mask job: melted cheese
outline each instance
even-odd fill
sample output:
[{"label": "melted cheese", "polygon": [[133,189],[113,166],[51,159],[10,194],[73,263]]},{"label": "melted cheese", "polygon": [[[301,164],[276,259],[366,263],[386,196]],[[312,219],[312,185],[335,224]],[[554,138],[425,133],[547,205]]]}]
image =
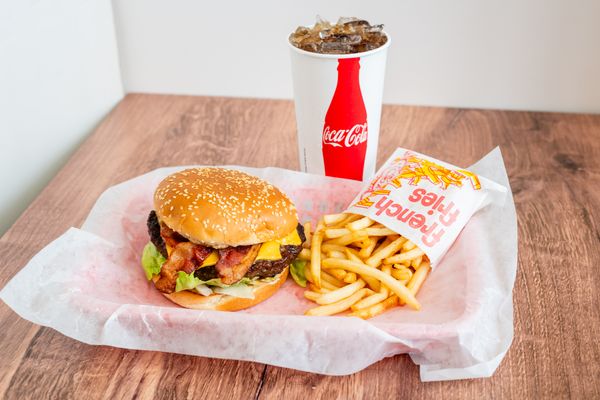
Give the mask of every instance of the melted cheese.
[{"label": "melted cheese", "polygon": [[294,245],[298,246],[302,244],[302,242],[298,233],[297,229],[294,229],[292,232],[285,237],[277,241],[282,245]]},{"label": "melted cheese", "polygon": [[199,268],[210,266],[212,266],[216,264],[218,262],[219,258],[217,251],[212,251],[209,255],[203,262],[200,266]]},{"label": "melted cheese", "polygon": [[269,241],[262,244],[258,254],[256,258],[258,260],[278,260],[282,258],[280,251],[280,246],[285,245],[301,245],[302,242],[296,229],[294,229],[291,233],[284,237],[280,239]]},{"label": "melted cheese", "polygon": [[282,258],[280,251],[280,243],[277,241],[269,241],[262,244],[257,255],[256,260],[278,260]]}]

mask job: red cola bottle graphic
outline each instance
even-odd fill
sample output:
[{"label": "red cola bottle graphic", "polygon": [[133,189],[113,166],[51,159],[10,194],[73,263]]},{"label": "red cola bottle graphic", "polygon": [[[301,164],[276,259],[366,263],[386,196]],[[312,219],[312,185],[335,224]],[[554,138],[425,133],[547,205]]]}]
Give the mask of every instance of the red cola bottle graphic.
[{"label": "red cola bottle graphic", "polygon": [[324,162],[325,175],[359,180],[363,180],[363,171],[367,147],[368,132],[367,123],[367,115],[359,83],[359,58],[338,59],[338,76],[337,85],[331,102],[325,117],[322,139],[322,150]]}]

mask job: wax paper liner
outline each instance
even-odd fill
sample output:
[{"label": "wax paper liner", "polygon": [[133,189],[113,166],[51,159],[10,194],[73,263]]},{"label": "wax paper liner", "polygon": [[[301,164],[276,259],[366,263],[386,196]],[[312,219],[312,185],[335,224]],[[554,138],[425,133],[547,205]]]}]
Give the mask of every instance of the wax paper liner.
[{"label": "wax paper liner", "polygon": [[[81,229],[71,228],[37,254],[0,292],[0,298],[24,319],[54,329],[81,342],[142,350],[152,350],[211,357],[254,361],[306,371],[335,375],[352,374],[385,357],[407,352],[420,367],[422,380],[442,380],[490,376],[501,361],[513,338],[512,292],[517,260],[516,216],[512,198],[502,206],[490,206],[476,213],[418,294],[423,309],[418,313],[405,307],[394,309],[368,321],[346,317],[306,317],[301,314],[313,305],[302,297],[303,290],[290,280],[270,299],[250,309],[233,313],[182,309],[167,300],[146,280],[139,263],[140,252],[148,239],[145,222],[151,207],[154,188],[162,178],[183,167],[159,169],[110,188],[101,195]],[[231,166],[261,177],[283,189],[297,205],[301,220],[316,220],[321,214],[343,210],[360,189],[361,183],[274,168],[257,169]],[[500,152],[497,148],[470,169],[508,187],[508,181]]]}]

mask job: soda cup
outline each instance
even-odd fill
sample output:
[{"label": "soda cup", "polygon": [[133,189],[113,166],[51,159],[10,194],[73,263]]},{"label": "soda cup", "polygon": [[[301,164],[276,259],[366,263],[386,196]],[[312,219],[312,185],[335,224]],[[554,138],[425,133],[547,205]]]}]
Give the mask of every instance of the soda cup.
[{"label": "soda cup", "polygon": [[362,181],[370,178],[375,173],[383,89],[387,50],[390,44],[390,37],[387,34],[385,43],[374,49],[357,53],[343,54],[326,54],[303,50],[293,45],[289,40],[298,136],[299,159],[302,171],[307,172]]}]

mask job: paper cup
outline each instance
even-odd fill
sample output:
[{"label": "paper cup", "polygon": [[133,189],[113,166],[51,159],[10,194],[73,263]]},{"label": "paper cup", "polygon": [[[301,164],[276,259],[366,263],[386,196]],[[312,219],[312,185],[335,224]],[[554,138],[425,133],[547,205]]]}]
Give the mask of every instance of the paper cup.
[{"label": "paper cup", "polygon": [[301,170],[305,172],[358,180],[362,181],[370,178],[375,173],[385,68],[388,48],[392,40],[386,33],[387,41],[383,46],[370,51],[345,55],[312,53],[295,47],[287,40],[290,48],[298,137],[298,145]]}]

